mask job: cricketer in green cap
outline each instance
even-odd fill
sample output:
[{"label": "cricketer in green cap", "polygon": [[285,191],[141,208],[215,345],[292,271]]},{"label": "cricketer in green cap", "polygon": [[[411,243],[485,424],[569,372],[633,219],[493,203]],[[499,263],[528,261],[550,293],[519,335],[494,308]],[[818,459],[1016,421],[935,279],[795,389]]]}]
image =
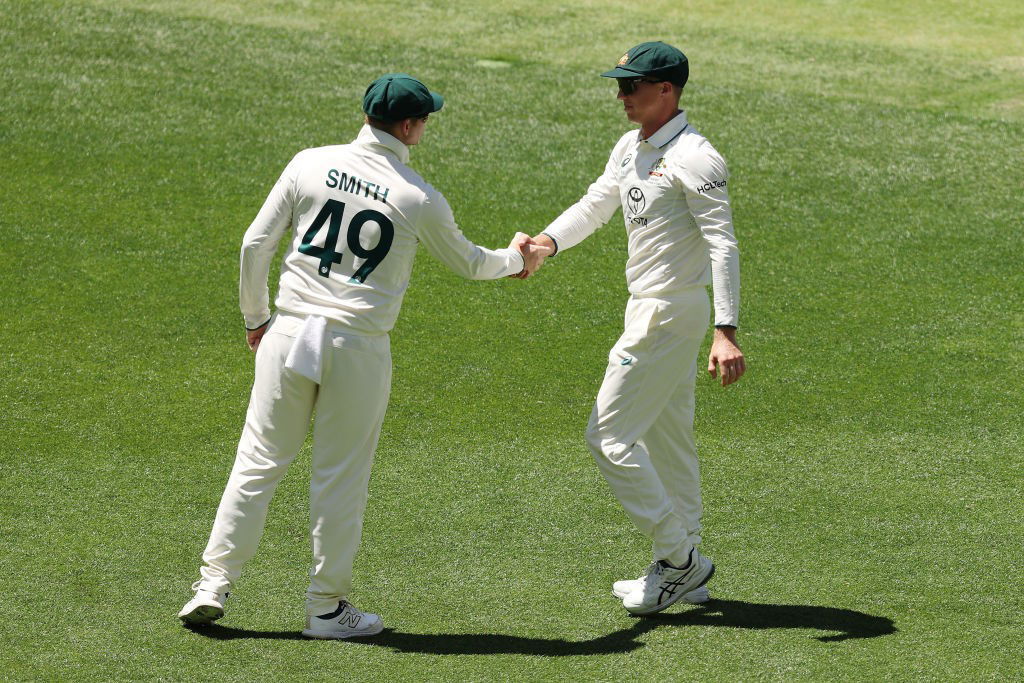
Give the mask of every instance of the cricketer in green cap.
[{"label": "cricketer in green cap", "polygon": [[668,81],[680,87],[685,86],[688,78],[688,62],[684,53],[672,46],[660,41],[642,43],[628,50],[620,59],[615,68],[602,74],[605,77],[621,79],[634,79],[640,77],[654,81]]},{"label": "cricketer in green cap", "polygon": [[714,563],[700,551],[703,508],[693,417],[698,356],[709,318],[709,302],[705,287],[713,285],[715,330],[707,365],[709,375],[727,385],[739,380],[747,366],[736,340],[739,306],[739,252],[729,202],[730,183],[724,158],[690,123],[678,104],[689,73],[685,55],[663,42],[645,42],[626,51],[615,68],[600,75],[618,80],[617,98],[627,118],[641,128],[624,133],[614,145],[602,172],[576,203],[565,210],[529,242],[560,254],[593,234],[620,209],[627,239],[626,281],[632,295],[626,307],[624,332],[611,350],[585,434],[586,444],[605,479],[636,527],[652,540],[652,552],[641,561],[655,560],[644,577],[613,582],[612,592],[632,616],[656,614],[679,600],[695,605],[711,599],[705,584],[715,575]]},{"label": "cricketer in green cap", "polygon": [[363,99],[363,111],[370,118],[389,123],[400,121],[404,119],[422,117],[441,110],[444,100],[440,94],[429,91],[422,82],[404,73],[391,73],[380,77],[368,86]]}]

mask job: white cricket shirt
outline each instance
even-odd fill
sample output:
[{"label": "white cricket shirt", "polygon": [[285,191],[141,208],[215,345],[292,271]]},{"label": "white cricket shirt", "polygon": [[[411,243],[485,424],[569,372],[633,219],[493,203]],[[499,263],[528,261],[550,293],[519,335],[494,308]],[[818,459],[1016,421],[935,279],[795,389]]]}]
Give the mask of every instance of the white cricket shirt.
[{"label": "white cricket shirt", "polygon": [[297,154],[289,163],[244,236],[241,252],[240,305],[247,329],[256,329],[270,318],[268,277],[272,258],[282,234],[291,227],[291,246],[283,261],[276,308],[292,313],[323,316],[358,334],[384,334],[394,326],[409,280],[418,243],[422,241],[428,252],[459,275],[473,279],[495,279],[520,272],[524,266],[523,256],[515,249],[490,250],[473,244],[459,230],[446,199],[408,166],[409,148],[390,134],[365,125],[351,144],[307,149]]},{"label": "white cricket shirt", "polygon": [[609,220],[617,207],[622,206],[628,242],[626,276],[629,292],[640,295],[666,294],[689,287],[713,284],[716,325],[738,325],[739,293],[739,254],[732,223],[727,190],[728,171],[724,160],[706,139],[688,123],[685,112],[681,112],[645,141],[638,130],[627,132],[614,147],[604,171],[577,203],[565,211],[543,231],[555,240],[559,251],[576,245]]}]

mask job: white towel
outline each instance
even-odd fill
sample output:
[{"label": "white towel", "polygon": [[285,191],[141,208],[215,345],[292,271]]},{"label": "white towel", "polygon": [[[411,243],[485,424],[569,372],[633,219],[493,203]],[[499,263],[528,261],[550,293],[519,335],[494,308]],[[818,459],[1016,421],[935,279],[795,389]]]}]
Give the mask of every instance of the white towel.
[{"label": "white towel", "polygon": [[285,363],[285,368],[304,376],[319,384],[322,376],[322,365],[324,341],[327,328],[327,321],[323,316],[309,315],[305,320],[301,329],[293,344]]}]

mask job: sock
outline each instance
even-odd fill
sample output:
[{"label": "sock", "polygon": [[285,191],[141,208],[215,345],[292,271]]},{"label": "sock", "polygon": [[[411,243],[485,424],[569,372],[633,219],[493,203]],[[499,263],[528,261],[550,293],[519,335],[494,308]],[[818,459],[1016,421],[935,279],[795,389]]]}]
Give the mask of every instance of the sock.
[{"label": "sock", "polygon": [[677,566],[672,564],[666,560],[659,560],[659,562],[663,567],[667,567],[679,570],[688,569],[692,563],[693,550],[692,549],[685,564],[681,566]]}]

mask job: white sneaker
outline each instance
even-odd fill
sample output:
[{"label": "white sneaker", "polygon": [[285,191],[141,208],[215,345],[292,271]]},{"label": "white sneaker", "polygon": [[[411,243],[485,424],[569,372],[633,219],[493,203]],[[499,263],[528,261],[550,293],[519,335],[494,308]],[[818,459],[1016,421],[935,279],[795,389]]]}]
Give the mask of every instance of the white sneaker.
[{"label": "white sneaker", "polygon": [[[613,583],[612,594],[619,599],[624,599],[628,594],[642,585],[643,576],[635,580],[621,580]],[[710,601],[710,594],[707,586],[702,586],[682,596],[681,601],[690,604],[702,604]]]},{"label": "white sneaker", "polygon": [[703,586],[711,579],[715,570],[713,563],[695,548],[691,550],[687,565],[682,568],[676,568],[662,561],[653,562],[650,566],[648,572],[640,581],[640,585],[623,599],[623,606],[630,614],[640,615],[652,614],[663,610],[680,599],[685,595]]},{"label": "white sneaker", "polygon": [[198,580],[191,588],[196,591],[195,595],[181,610],[178,614],[183,623],[191,625],[200,625],[209,624],[221,618],[224,613],[224,605],[229,593],[221,593],[200,589]]},{"label": "white sneaker", "polygon": [[337,609],[329,613],[317,616],[307,616],[307,629],[302,631],[302,635],[310,638],[325,639],[343,639],[353,637],[368,636],[380,633],[383,629],[383,622],[377,614],[363,612],[343,599],[339,604]]}]

